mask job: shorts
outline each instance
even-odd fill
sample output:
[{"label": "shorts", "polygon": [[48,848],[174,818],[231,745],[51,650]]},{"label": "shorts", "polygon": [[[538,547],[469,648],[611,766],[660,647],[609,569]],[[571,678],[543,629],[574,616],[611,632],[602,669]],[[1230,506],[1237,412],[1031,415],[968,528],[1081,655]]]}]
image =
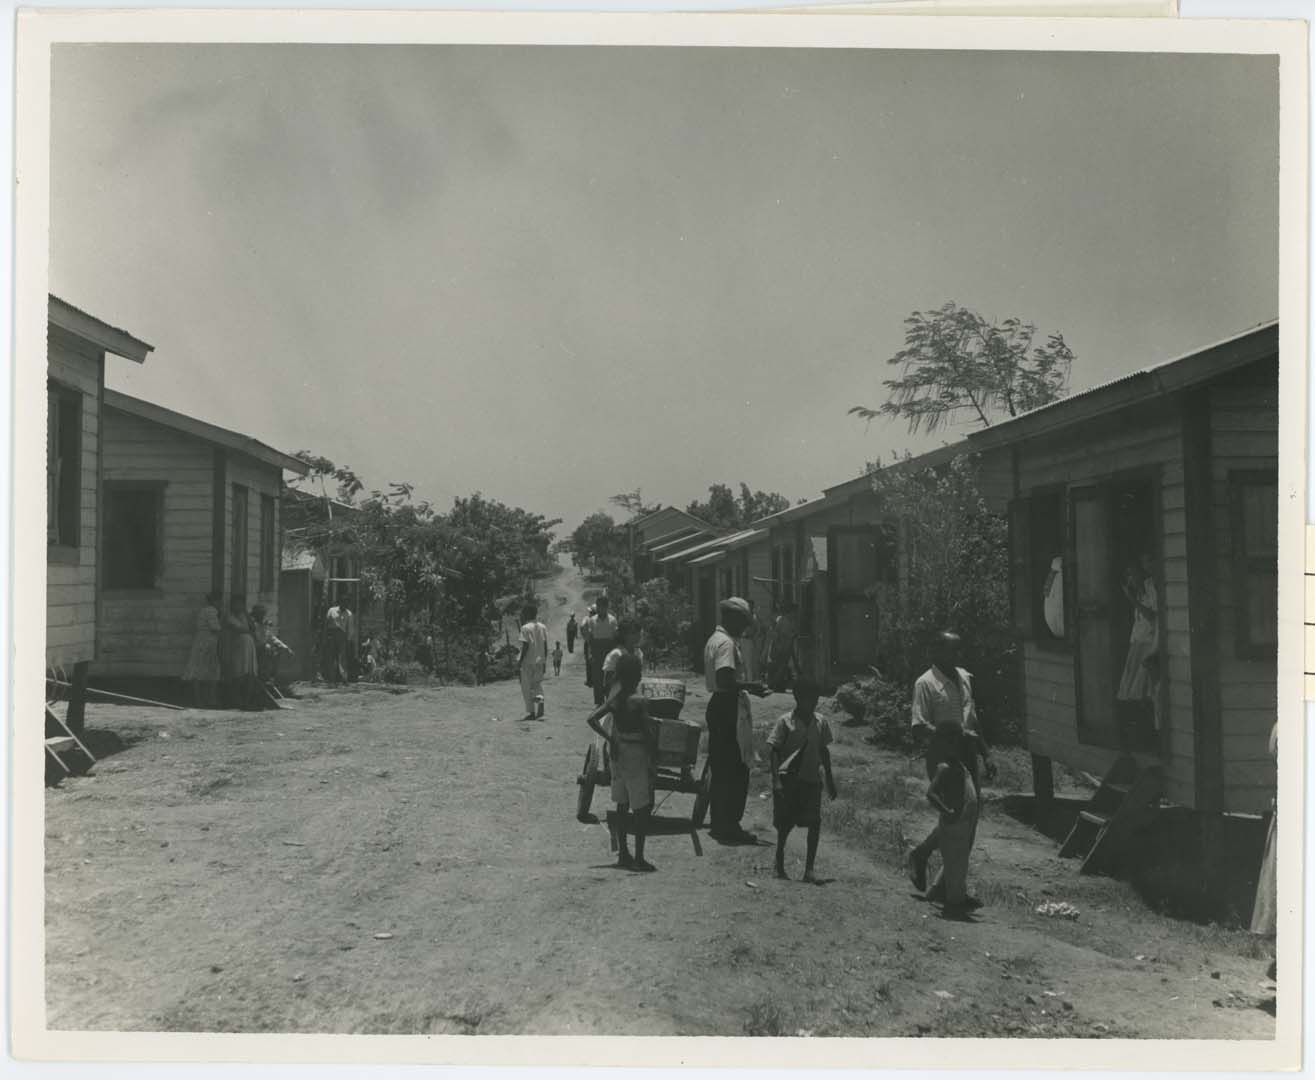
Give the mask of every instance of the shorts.
[{"label": "shorts", "polygon": [[610,764],[612,780],[612,796],[615,804],[628,806],[633,811],[643,810],[653,805],[653,779],[651,774],[649,749],[644,742],[618,738]]},{"label": "shorts", "polygon": [[782,788],[773,793],[773,822],[775,829],[820,826],[822,790],[822,784],[782,777]]}]

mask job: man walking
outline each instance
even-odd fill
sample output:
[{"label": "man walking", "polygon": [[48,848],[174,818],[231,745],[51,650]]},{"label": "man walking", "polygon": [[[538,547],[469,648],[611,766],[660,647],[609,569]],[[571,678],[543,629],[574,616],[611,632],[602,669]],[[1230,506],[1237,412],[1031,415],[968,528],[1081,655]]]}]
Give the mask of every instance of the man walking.
[{"label": "man walking", "polygon": [[530,603],[525,605],[522,611],[523,624],[520,631],[521,648],[519,662],[520,681],[526,710],[525,720],[535,720],[537,715],[537,699],[541,697],[548,653],[546,626],[537,619],[537,604]]},{"label": "man walking", "polygon": [[[927,754],[932,734],[943,725],[954,726],[974,737],[977,749],[969,764],[970,777],[975,790],[979,787],[978,756],[982,759],[988,779],[994,776],[995,768],[989,757],[989,748],[980,733],[972,686],[972,675],[959,665],[962,644],[959,634],[949,630],[939,633],[931,649],[931,667],[915,681],[912,708],[912,732],[915,744],[925,755],[929,780],[934,772],[934,763]],[[937,825],[907,856],[909,878],[919,892],[927,890],[927,865],[930,854],[939,847],[939,829]]]},{"label": "man walking", "polygon": [[595,614],[586,621],[582,629],[587,672],[586,684],[592,688],[596,707],[604,701],[604,681],[602,669],[604,660],[619,642],[618,621],[610,612],[610,602],[605,594],[597,599]]},{"label": "man walking", "polygon": [[344,668],[346,659],[347,633],[350,617],[350,611],[345,600],[340,598],[327,610],[325,625],[325,649],[324,678],[329,684],[336,685],[343,681],[345,675]]},{"label": "man walking", "polygon": [[756,838],[742,828],[749,783],[749,762],[752,757],[752,721],[748,695],[767,696],[762,685],[748,681],[737,640],[749,625],[750,607],[744,599],[732,597],[721,602],[719,623],[703,648],[706,684],[710,694],[706,715],[710,774],[710,836],[722,843],[756,843]]},{"label": "man walking", "polygon": [[573,654],[576,637],[579,631],[579,627],[573,610],[568,619],[566,626],[567,651]]}]

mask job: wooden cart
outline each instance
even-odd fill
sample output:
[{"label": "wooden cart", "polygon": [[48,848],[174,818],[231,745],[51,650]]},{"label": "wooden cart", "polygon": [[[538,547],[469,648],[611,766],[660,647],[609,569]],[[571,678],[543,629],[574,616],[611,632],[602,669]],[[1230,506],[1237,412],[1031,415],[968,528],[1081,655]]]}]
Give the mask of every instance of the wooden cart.
[{"label": "wooden cart", "polygon": [[[641,680],[640,692],[646,699],[650,716],[659,720],[658,765],[655,787],[659,791],[684,793],[696,796],[688,825],[698,851],[699,847],[694,831],[701,826],[706,816],[710,797],[709,769],[706,760],[701,771],[697,767],[704,725],[679,719],[685,696],[685,685],[681,680],[652,678]],[[592,822],[591,807],[596,786],[611,785],[610,756],[607,740],[595,736],[587,750],[581,774],[577,778],[578,787],[577,818],[583,822]]]}]

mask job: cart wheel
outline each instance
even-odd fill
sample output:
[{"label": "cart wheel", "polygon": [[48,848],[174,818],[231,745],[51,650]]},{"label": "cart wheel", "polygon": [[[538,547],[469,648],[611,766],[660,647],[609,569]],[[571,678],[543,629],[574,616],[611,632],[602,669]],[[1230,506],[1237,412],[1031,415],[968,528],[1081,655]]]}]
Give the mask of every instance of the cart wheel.
[{"label": "cart wheel", "polygon": [[710,803],[711,791],[710,764],[706,762],[699,783],[699,787],[695,800],[691,816],[692,825],[696,829],[702,827]]},{"label": "cart wheel", "polygon": [[577,819],[583,823],[587,823],[590,817],[590,810],[596,782],[595,776],[597,765],[595,748],[591,745],[586,753],[582,774],[577,779],[579,790],[577,804]]}]

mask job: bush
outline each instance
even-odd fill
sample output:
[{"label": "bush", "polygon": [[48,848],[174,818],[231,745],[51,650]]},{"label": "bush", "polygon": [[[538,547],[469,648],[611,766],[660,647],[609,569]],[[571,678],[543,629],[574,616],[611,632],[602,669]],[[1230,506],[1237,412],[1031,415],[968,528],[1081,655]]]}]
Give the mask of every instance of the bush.
[{"label": "bush", "polygon": [[912,748],[911,729],[911,686],[907,690],[875,674],[843,684],[837,691],[834,698],[835,703],[856,722],[868,721],[872,729],[871,741],[875,744],[892,750],[907,751]]}]

